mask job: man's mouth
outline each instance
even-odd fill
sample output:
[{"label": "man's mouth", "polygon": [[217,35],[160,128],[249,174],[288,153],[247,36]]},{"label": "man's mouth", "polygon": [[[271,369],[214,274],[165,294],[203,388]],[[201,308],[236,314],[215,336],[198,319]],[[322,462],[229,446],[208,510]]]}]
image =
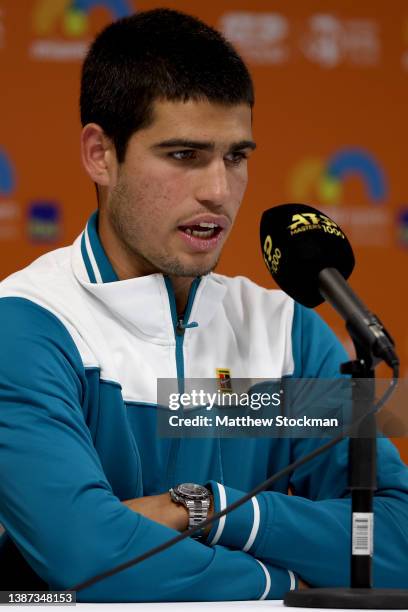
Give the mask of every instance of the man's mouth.
[{"label": "man's mouth", "polygon": [[226,232],[228,221],[220,215],[218,219],[205,218],[200,220],[200,218],[192,219],[185,224],[178,226],[180,236],[189,252],[196,253],[208,253],[217,248],[221,243]]},{"label": "man's mouth", "polygon": [[187,235],[196,237],[204,240],[216,237],[222,230],[221,226],[214,223],[204,222],[200,222],[202,223],[186,226],[179,226],[179,229]]}]

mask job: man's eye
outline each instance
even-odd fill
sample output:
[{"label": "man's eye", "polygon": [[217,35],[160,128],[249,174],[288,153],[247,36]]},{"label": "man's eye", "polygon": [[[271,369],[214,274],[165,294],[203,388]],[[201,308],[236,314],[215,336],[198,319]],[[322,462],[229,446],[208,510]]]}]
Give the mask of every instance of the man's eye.
[{"label": "man's eye", "polygon": [[239,165],[242,161],[246,160],[248,156],[245,152],[235,152],[228,154],[225,159],[231,163],[235,165]]},{"label": "man's eye", "polygon": [[192,150],[184,150],[180,151],[176,151],[169,153],[169,155],[172,159],[181,160],[179,161],[188,160],[192,160],[196,159],[196,151]]}]

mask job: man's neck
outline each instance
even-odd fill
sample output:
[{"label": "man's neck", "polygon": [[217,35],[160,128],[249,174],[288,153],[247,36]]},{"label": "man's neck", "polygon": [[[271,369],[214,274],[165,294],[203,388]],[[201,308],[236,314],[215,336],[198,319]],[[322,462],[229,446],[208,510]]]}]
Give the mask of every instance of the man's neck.
[{"label": "man's neck", "polygon": [[177,277],[170,276],[175,296],[178,319],[182,314],[183,316],[186,309],[190,289],[194,278]]},{"label": "man's neck", "polygon": [[[157,272],[152,268],[151,270],[142,268],[141,263],[136,261],[134,256],[125,250],[123,246],[119,242],[113,232],[109,231],[103,222],[100,215],[99,218],[98,231],[101,242],[115,272],[120,280],[125,280],[145,276]],[[189,293],[194,277],[189,277],[173,276],[169,275],[174,290],[177,312],[178,316],[183,314],[186,308]]]}]

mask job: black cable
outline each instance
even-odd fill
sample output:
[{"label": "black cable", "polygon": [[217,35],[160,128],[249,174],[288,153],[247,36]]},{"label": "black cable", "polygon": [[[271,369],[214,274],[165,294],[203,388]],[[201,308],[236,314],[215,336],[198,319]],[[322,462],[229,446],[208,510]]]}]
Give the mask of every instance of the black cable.
[{"label": "black cable", "polygon": [[191,536],[242,505],[284,476],[293,471],[324,452],[334,446],[353,432],[354,429],[370,414],[378,412],[389,398],[396,388],[399,374],[398,364],[394,364],[393,371],[393,377],[388,388],[380,399],[371,410],[364,414],[354,421],[351,426],[328,442],[301,458],[293,462],[267,479],[235,502],[226,507],[225,509],[214,514],[193,528],[187,530],[175,537],[149,550],[137,557],[121,564],[112,569],[99,574],[66,590],[67,592],[75,591],[77,592],[91,586],[97,582],[116,574],[149,558],[167,549],[181,541]]}]

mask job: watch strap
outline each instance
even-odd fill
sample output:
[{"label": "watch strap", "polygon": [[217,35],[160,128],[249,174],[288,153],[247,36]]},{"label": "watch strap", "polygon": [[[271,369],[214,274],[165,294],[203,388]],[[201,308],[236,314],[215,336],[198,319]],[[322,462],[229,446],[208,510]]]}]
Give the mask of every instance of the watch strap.
[{"label": "watch strap", "polygon": [[[193,528],[202,522],[207,518],[210,505],[210,499],[202,500],[193,500],[183,499],[184,502],[189,512],[189,528]],[[199,537],[200,533],[199,531],[194,537]]]}]

